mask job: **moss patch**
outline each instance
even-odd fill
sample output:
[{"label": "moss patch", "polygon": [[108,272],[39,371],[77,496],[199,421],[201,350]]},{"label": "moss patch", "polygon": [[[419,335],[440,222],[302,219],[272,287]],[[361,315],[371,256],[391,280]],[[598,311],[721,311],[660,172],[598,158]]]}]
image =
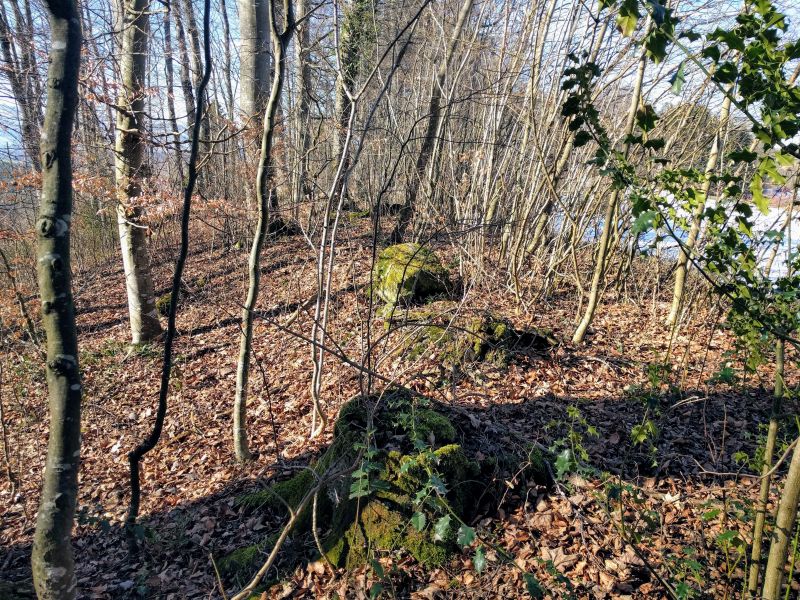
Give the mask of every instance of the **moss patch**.
[{"label": "moss patch", "polygon": [[403,319],[393,318],[388,326],[401,323],[407,326],[412,323],[419,322],[407,336],[400,349],[408,360],[415,360],[427,353],[434,354],[441,363],[448,367],[485,362],[505,367],[517,352],[546,350],[558,343],[549,330],[516,330],[509,321],[489,314],[474,316],[462,316],[447,322],[434,314],[429,315],[416,310],[403,315]]},{"label": "moss patch", "polygon": [[[475,490],[479,466],[467,457],[457,439],[457,431],[450,419],[427,400],[404,391],[392,389],[378,397],[357,397],[343,406],[334,428],[334,441],[326,453],[311,467],[301,471],[291,478],[260,491],[243,495],[238,500],[240,505],[256,510],[266,508],[283,513],[287,506],[296,507],[314,486],[319,477],[334,465],[344,466],[361,460],[357,472],[330,482],[318,496],[317,519],[323,551],[332,564],[349,568],[365,564],[371,552],[404,549],[425,565],[441,564],[454,549],[452,540],[434,541],[430,525],[421,532],[411,526],[410,519],[415,510],[428,511],[430,523],[442,516],[445,504],[468,520],[474,507],[468,502],[469,494]],[[263,544],[238,550],[224,559],[226,576],[236,573],[256,557],[263,559]],[[413,496],[427,484],[432,474],[440,479],[444,487],[434,504],[414,506]],[[369,478],[365,493],[357,498],[350,498],[351,488],[359,475],[369,471]],[[297,525],[296,534],[310,531],[312,523],[309,509]],[[366,435],[369,422],[374,430],[370,438]],[[368,439],[370,454],[363,454]]]},{"label": "moss patch", "polygon": [[446,294],[450,285],[448,273],[437,256],[432,250],[415,243],[405,243],[387,247],[379,255],[375,264],[372,291],[390,306],[422,301],[434,296]]},{"label": "moss patch", "polygon": [[[454,514],[467,523],[479,508],[477,502],[491,482],[504,480],[495,476],[499,466],[496,456],[479,463],[468,453],[455,425],[442,406],[406,390],[390,389],[379,396],[356,397],[342,407],[334,427],[334,439],[328,450],[315,463],[286,480],[278,482],[263,490],[241,496],[238,503],[252,510],[286,511],[287,505],[294,509],[332,467],[357,466],[356,471],[329,481],[318,494],[317,523],[322,553],[335,567],[354,568],[365,564],[378,552],[405,551],[426,567],[434,567],[445,562],[456,549],[456,519],[442,538],[434,535],[434,524],[445,515]],[[255,572],[274,542],[274,535],[263,543],[237,550],[219,563],[226,577],[240,577],[243,572]],[[306,510],[292,536],[305,536],[306,548],[315,546],[311,541],[312,514]],[[419,532],[411,522],[412,515],[419,511],[426,515],[425,524]]]},{"label": "moss patch", "polygon": [[158,297],[155,303],[156,310],[163,316],[168,316],[172,295],[171,291],[164,294]]}]

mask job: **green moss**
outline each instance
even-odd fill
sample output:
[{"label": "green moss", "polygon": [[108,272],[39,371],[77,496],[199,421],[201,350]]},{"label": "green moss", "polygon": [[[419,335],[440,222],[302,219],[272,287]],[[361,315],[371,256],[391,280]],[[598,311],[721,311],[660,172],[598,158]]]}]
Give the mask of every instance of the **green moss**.
[{"label": "green moss", "polygon": [[346,212],[346,218],[350,221],[355,221],[361,219],[369,218],[371,215],[370,209],[366,209],[362,210],[354,210]]},{"label": "green moss", "polygon": [[416,424],[417,433],[423,440],[427,440],[432,436],[435,443],[451,443],[455,441],[456,437],[456,431],[450,420],[439,412],[429,409],[421,409],[416,412],[417,423]]},{"label": "green moss", "polygon": [[[486,362],[500,367],[507,366],[515,352],[530,350],[544,350],[557,343],[551,332],[535,330],[515,330],[507,320],[497,318],[489,314],[459,319],[442,326],[434,322],[420,325],[408,338],[402,348],[409,360],[415,360],[428,352],[434,352],[441,363],[449,367],[459,367],[469,363]],[[425,319],[414,315],[406,323]]]},{"label": "green moss", "polygon": [[155,306],[159,314],[163,316],[167,316],[169,311],[172,295],[171,291],[160,296],[156,301]]},{"label": "green moss", "polygon": [[[370,481],[380,481],[367,496],[355,500],[349,499],[350,477],[332,483],[319,493],[318,522],[323,554],[337,567],[353,568],[367,563],[375,551],[391,552],[403,549],[428,568],[442,564],[455,549],[454,531],[444,540],[433,540],[432,523],[450,509],[467,521],[476,509],[474,500],[482,485],[479,480],[480,470],[478,463],[470,459],[457,441],[457,432],[452,422],[422,399],[405,390],[389,389],[380,397],[355,398],[343,406],[334,428],[334,440],[329,449],[311,468],[301,471],[288,480],[274,484],[268,489],[242,496],[239,504],[256,509],[269,506],[272,510],[285,510],[284,502],[295,507],[315,484],[317,474],[322,474],[333,464],[347,464],[356,458],[359,444],[363,447],[369,414],[374,433],[370,439],[374,454],[368,459],[382,469],[370,476]],[[267,543],[239,550],[225,559],[226,573],[236,573],[263,559],[263,551]],[[447,492],[436,500],[439,504],[437,509],[415,506],[414,496],[428,484],[432,473],[440,478]],[[420,532],[411,525],[410,520],[415,509],[428,511],[428,527]],[[310,532],[311,524],[310,512],[299,521],[294,534]],[[431,445],[421,451],[415,446],[411,427],[416,435]]]},{"label": "green moss", "polygon": [[314,485],[315,479],[313,472],[309,469],[303,469],[290,479],[282,481],[262,490],[245,494],[239,497],[238,503],[243,506],[258,509],[266,506],[278,510],[284,510],[286,506],[295,507],[300,503],[307,492]]},{"label": "green moss", "polygon": [[238,582],[248,581],[264,562],[268,548],[269,541],[274,543],[278,536],[273,536],[260,543],[240,548],[222,558],[217,561],[217,566],[223,576]]},{"label": "green moss", "polygon": [[448,489],[447,500],[454,511],[464,517],[469,517],[473,507],[470,499],[478,484],[475,479],[480,472],[480,465],[467,457],[461,445],[457,444],[449,444],[435,450],[430,463],[425,454],[400,456],[396,463],[386,475],[386,479],[392,482],[395,487],[408,494],[415,494],[428,479],[428,471],[437,473],[444,481]]},{"label": "green moss", "polygon": [[449,286],[449,278],[447,270],[443,267],[439,259],[433,251],[414,243],[405,243],[387,247],[381,252],[377,258],[373,275],[373,291],[389,305],[406,304],[411,302],[424,300],[437,295],[445,294]]}]

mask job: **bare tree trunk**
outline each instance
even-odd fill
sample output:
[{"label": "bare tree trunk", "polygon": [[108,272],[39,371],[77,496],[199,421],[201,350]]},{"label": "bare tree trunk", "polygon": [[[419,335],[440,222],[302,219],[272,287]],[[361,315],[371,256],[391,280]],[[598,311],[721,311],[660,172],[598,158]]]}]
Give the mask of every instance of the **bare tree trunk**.
[{"label": "bare tree trunk", "polygon": [[406,190],[404,203],[400,211],[397,222],[391,236],[391,243],[398,243],[402,241],[415,210],[416,201],[419,188],[427,169],[428,164],[435,141],[436,133],[439,129],[442,116],[441,102],[448,68],[453,57],[460,35],[472,9],[473,0],[463,0],[457,19],[456,24],[448,44],[445,55],[437,71],[429,104],[427,130],[422,142],[422,146],[417,157],[414,170]]},{"label": "bare tree trunk", "polygon": [[765,571],[762,598],[766,600],[780,600],[783,581],[791,536],[794,526],[800,499],[800,441],[796,440],[793,455],[778,508],[775,525],[772,535],[769,555]]},{"label": "bare tree trunk", "polygon": [[223,28],[223,78],[225,86],[226,115],[232,122],[235,118],[234,113],[234,98],[232,81],[231,44],[231,36],[226,1],[220,0],[220,10],[222,18]]},{"label": "bare tree trunk", "polygon": [[175,110],[174,96],[173,92],[174,88],[174,77],[172,51],[171,20],[171,6],[169,0],[165,0],[165,11],[163,19],[163,25],[165,48],[164,60],[166,77],[167,93],[166,101],[167,105],[169,122],[173,133],[173,141],[175,152],[175,169],[182,186],[184,181],[183,159],[181,150],[180,133]]},{"label": "bare tree trunk", "polygon": [[[611,236],[614,227],[620,190],[616,187],[611,193],[605,210],[602,233],[598,246],[591,287],[583,317],[573,336],[573,343],[581,343],[593,319],[595,311],[599,302],[601,284],[606,270]],[[624,139],[629,138],[634,131],[636,114],[641,100],[643,79],[647,62],[647,54],[642,50],[638,65],[624,133]],[[626,141],[624,145],[624,153],[627,158],[631,143]],[[649,18],[644,30],[649,29]]]},{"label": "bare tree trunk", "polygon": [[767,506],[772,479],[770,475],[777,438],[782,401],[784,393],[784,340],[778,340],[776,350],[776,362],[775,385],[767,436],[764,449],[761,481],[758,500],[756,506],[756,515],[753,532],[753,539],[751,551],[751,561],[747,584],[747,597],[754,597],[758,588],[761,564],[764,527],[766,519]]},{"label": "bare tree trunk", "polygon": [[240,60],[239,103],[243,118],[246,122],[263,115],[270,90],[269,81],[270,60],[269,53],[268,5],[266,0],[239,0]]},{"label": "bare tree trunk", "polygon": [[176,35],[181,68],[180,71],[180,77],[181,87],[184,99],[184,104],[186,108],[187,122],[190,127],[195,121],[195,112],[196,108],[192,80],[189,56],[187,48],[183,11],[180,0],[178,0],[171,8],[175,17],[176,27]]},{"label": "bare tree trunk", "polygon": [[81,391],[76,330],[71,284],[70,247],[70,225],[72,209],[72,168],[71,161],[73,121],[78,102],[78,81],[80,66],[81,34],[80,16],[75,0],[49,0],[47,4],[51,30],[50,59],[47,84],[48,94],[41,144],[43,176],[40,211],[36,229],[38,237],[37,266],[43,324],[47,340],[46,371],[49,397],[50,427],[46,465],[31,559],[35,589],[40,599],[68,600],[77,596],[71,536],[78,489],[78,472],[80,453],[80,415]]},{"label": "bare tree trunk", "polygon": [[284,3],[285,28],[281,33],[277,33],[275,7],[271,4],[268,12],[269,24],[273,40],[273,50],[276,68],[264,116],[261,144],[261,150],[256,182],[256,197],[259,209],[259,216],[248,262],[249,280],[248,292],[243,309],[240,342],[240,350],[237,365],[236,391],[233,415],[234,424],[233,429],[234,448],[237,460],[242,461],[248,460],[251,456],[248,445],[246,422],[246,409],[254,317],[260,286],[260,257],[268,227],[270,206],[270,197],[274,192],[274,170],[273,143],[275,128],[275,118],[280,101],[286,68],[285,59],[286,49],[293,32],[294,22],[291,3],[287,0]]},{"label": "bare tree trunk", "polygon": [[[310,43],[310,28],[307,21],[303,21],[297,28],[294,44],[295,54],[295,116],[296,154],[295,176],[293,184],[293,208],[295,215],[299,215],[299,208],[305,198],[312,193],[307,179],[308,165],[308,153],[311,141],[309,133],[309,98],[311,71],[308,59],[308,55]],[[307,10],[307,0],[296,0],[295,14],[302,18]]]},{"label": "bare tree trunk", "polygon": [[671,327],[676,324],[681,309],[690,256],[694,249],[700,234],[707,197],[711,187],[712,177],[719,161],[724,136],[727,129],[731,106],[733,89],[731,84],[726,91],[721,108],[718,126],[705,167],[703,184],[701,190],[701,199],[693,211],[690,229],[686,242],[681,246],[681,251],[677,261],[672,303],[669,315],[667,319],[667,325]]},{"label": "bare tree trunk", "polygon": [[148,228],[141,222],[142,210],[138,203],[142,194],[144,139],[144,102],[146,66],[149,30],[149,0],[126,0],[121,35],[122,46],[120,63],[121,89],[118,103],[115,171],[118,197],[117,216],[126,283],[132,343],[139,344],[152,340],[162,332],[155,305],[153,286],[146,232]]}]

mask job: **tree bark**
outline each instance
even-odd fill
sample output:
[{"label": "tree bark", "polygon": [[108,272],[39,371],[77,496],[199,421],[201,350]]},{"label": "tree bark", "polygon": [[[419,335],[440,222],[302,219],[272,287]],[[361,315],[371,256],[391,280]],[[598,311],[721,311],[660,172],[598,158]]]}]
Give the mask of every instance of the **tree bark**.
[{"label": "tree bark", "polygon": [[406,190],[404,203],[400,211],[397,222],[391,236],[391,244],[400,243],[403,239],[414,212],[419,188],[426,173],[427,168],[435,142],[436,134],[440,127],[442,116],[442,108],[441,104],[447,71],[452,60],[460,35],[472,9],[473,0],[463,0],[457,19],[456,24],[448,44],[445,55],[437,71],[429,104],[427,128],[415,164],[415,168]]},{"label": "tree bark", "polygon": [[161,327],[155,305],[149,253],[146,233],[147,228],[142,221],[142,209],[140,205],[145,170],[143,166],[144,145],[144,98],[149,29],[149,0],[126,0],[122,18],[120,71],[121,75],[121,90],[118,102],[115,169],[118,200],[117,213],[119,233],[125,274],[132,343],[138,344],[150,341],[161,333]]},{"label": "tree bark", "polygon": [[291,2],[286,0],[284,7],[285,30],[278,35],[275,23],[274,5],[268,12],[269,23],[273,40],[273,46],[276,68],[264,116],[262,134],[260,156],[256,181],[256,198],[259,212],[257,225],[250,253],[248,266],[249,280],[248,292],[243,309],[233,417],[233,435],[234,449],[237,460],[244,461],[251,457],[247,439],[246,412],[254,316],[260,287],[260,257],[267,231],[269,221],[270,197],[274,192],[274,170],[273,141],[275,129],[275,118],[280,101],[286,68],[285,59],[286,49],[292,34],[294,25]]},{"label": "tree bark", "polygon": [[762,596],[763,600],[780,600],[781,592],[789,548],[789,543],[793,531],[800,498],[800,442],[796,442],[777,513],[775,525],[771,538],[770,550],[765,572]]},{"label": "tree bark", "polygon": [[[610,242],[616,216],[620,190],[614,188],[609,198],[604,215],[603,228],[598,246],[592,281],[587,303],[583,317],[573,336],[573,343],[581,343],[593,319],[597,307],[599,303],[600,289],[607,265]],[[642,92],[642,87],[647,60],[646,52],[642,50],[638,65],[623,138],[628,139],[634,131],[636,114],[641,100]],[[623,155],[628,156],[630,149],[630,142],[625,142]],[[645,30],[649,28],[649,18]]]},{"label": "tree bark", "polygon": [[81,393],[76,329],[71,284],[70,248],[70,225],[72,209],[72,169],[71,160],[73,123],[78,101],[78,81],[80,66],[81,34],[80,16],[75,0],[49,0],[47,4],[51,30],[50,61],[47,82],[47,104],[41,140],[42,187],[40,211],[37,223],[37,266],[43,326],[48,340],[46,369],[50,415],[50,428],[46,463],[31,560],[35,589],[40,600],[75,598],[77,582],[75,577],[71,535],[78,490],[78,473],[80,453],[80,415]]},{"label": "tree bark", "polygon": [[243,119],[247,121],[263,115],[269,92],[269,75],[270,65],[269,48],[268,11],[267,0],[239,0],[240,58],[239,104]]},{"label": "tree bark", "polygon": [[[294,43],[295,55],[295,115],[296,153],[295,178],[293,184],[293,208],[295,215],[299,215],[299,208],[305,198],[309,196],[311,191],[307,178],[308,166],[308,155],[311,139],[309,132],[309,98],[311,71],[308,59],[308,53],[310,45],[310,29],[308,21],[304,21],[297,29]],[[302,18],[307,9],[307,0],[296,0],[295,14]]]}]

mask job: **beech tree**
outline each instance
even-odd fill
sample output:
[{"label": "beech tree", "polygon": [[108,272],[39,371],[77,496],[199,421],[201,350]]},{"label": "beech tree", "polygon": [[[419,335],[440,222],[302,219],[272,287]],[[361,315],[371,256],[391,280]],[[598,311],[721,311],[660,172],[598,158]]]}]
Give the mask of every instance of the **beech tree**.
[{"label": "beech tree", "polygon": [[140,344],[152,340],[162,332],[156,308],[147,237],[148,226],[143,220],[143,182],[146,178],[147,170],[144,162],[145,140],[144,121],[146,117],[144,106],[146,69],[149,39],[149,0],[124,0],[122,17],[120,71],[120,94],[117,106],[115,164],[118,203],[117,216],[125,277],[132,344]]},{"label": "beech tree", "polygon": [[46,109],[41,138],[42,190],[37,226],[37,266],[42,318],[47,344],[46,369],[50,416],[50,428],[46,462],[31,560],[36,591],[41,600],[71,599],[76,596],[76,582],[71,538],[78,488],[81,428],[81,385],[78,361],[78,352],[71,279],[70,236],[72,209],[72,130],[77,105],[81,47],[81,20],[75,0],[48,0],[47,6],[51,31]]}]

